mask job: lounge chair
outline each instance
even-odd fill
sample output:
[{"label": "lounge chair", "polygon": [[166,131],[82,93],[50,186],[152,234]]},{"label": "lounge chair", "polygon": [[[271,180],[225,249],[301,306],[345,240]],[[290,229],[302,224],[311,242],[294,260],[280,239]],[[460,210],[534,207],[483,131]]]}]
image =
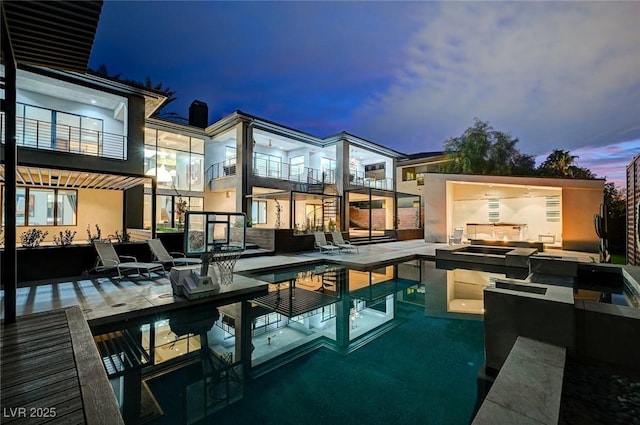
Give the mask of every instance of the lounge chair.
[{"label": "lounge chair", "polygon": [[339,252],[340,248],[334,245],[327,241],[324,232],[314,232],[315,242],[315,247],[321,252]]},{"label": "lounge chair", "polygon": [[[151,280],[151,271],[155,271],[166,275],[163,264],[153,263],[138,262],[136,258],[132,256],[118,256],[111,242],[109,241],[94,241],[94,246],[98,255],[95,268],[96,271],[103,271],[116,269],[118,273],[118,278],[123,278],[122,270],[136,270],[140,275],[142,270],[145,270]],[[121,261],[121,259],[127,259],[132,261]]]},{"label": "lounge chair", "polygon": [[461,227],[457,227],[456,229],[455,227],[453,234],[450,235],[449,240],[449,244],[461,244],[462,242],[463,230],[465,230]]},{"label": "lounge chair", "polygon": [[[201,258],[191,258],[185,257],[183,253],[179,252],[168,252],[160,239],[149,239],[147,242],[154,258],[153,263],[170,264],[171,266],[190,265],[202,264]],[[179,255],[178,257],[174,257],[173,255]]]},{"label": "lounge chair", "polygon": [[352,245],[350,241],[346,241],[344,240],[341,232],[337,231],[332,231],[333,244],[343,250],[346,250],[350,252],[356,251],[354,252],[359,253],[359,249],[356,245]]}]

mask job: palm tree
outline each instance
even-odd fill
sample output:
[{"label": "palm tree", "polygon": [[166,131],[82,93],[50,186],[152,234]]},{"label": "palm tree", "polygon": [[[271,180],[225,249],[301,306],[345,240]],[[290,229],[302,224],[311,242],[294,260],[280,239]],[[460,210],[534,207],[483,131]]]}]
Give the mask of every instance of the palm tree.
[{"label": "palm tree", "polygon": [[554,149],[544,162],[539,167],[541,174],[553,176],[566,177],[572,177],[572,167],[575,167],[575,160],[579,158],[579,156],[571,155],[569,151],[558,149]]}]

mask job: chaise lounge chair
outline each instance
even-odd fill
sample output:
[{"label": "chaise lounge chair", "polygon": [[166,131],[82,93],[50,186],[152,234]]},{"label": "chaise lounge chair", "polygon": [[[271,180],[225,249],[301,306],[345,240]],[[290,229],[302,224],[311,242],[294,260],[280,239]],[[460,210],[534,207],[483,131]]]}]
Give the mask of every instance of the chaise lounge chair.
[{"label": "chaise lounge chair", "polygon": [[[168,252],[160,239],[150,239],[146,241],[154,257],[153,263],[159,263],[163,265],[168,264],[172,266],[191,265],[201,264],[202,260],[198,258],[191,258],[185,257],[183,253],[173,252]],[[175,257],[172,255],[180,255],[179,257]]]},{"label": "chaise lounge chair", "polygon": [[321,252],[329,252],[327,253],[335,252],[339,252],[340,248],[334,245],[327,241],[324,232],[314,232],[315,242],[315,247]]},{"label": "chaise lounge chair", "polygon": [[[118,256],[111,242],[109,241],[94,241],[94,246],[98,255],[95,268],[96,271],[103,271],[116,269],[118,273],[118,278],[123,278],[122,270],[135,270],[141,275],[141,270],[145,270],[151,280],[151,271],[154,271],[159,274],[166,274],[163,264],[153,263],[138,262],[136,258],[132,256]],[[122,262],[121,259],[128,259],[133,261],[128,261]]]},{"label": "chaise lounge chair", "polygon": [[359,253],[359,249],[356,245],[352,245],[350,241],[346,241],[344,240],[341,232],[337,231],[332,231],[333,244],[343,250],[346,250],[353,253],[354,249],[356,253]]}]

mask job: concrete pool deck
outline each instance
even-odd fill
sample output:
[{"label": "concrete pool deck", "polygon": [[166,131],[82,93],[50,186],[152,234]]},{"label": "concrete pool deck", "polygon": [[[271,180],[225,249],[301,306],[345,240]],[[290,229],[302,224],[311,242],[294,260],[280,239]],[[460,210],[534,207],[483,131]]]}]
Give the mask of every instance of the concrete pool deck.
[{"label": "concrete pool deck", "polygon": [[[266,283],[237,273],[231,286],[223,287],[218,296],[191,301],[173,295],[168,275],[152,279],[141,277],[118,279],[101,276],[86,278],[78,277],[36,282],[17,289],[17,315],[22,316],[77,305],[81,308],[89,325],[121,320],[132,316],[158,312],[201,302],[208,302],[217,298],[221,301],[235,297],[266,290]],[[235,268],[235,272],[245,272],[280,266],[300,265],[324,260],[354,268],[374,268],[389,262],[408,261],[414,259],[435,259],[435,250],[448,245],[443,243],[426,243],[421,239],[380,244],[360,245],[358,253],[325,254],[317,252],[305,252],[293,254],[251,257],[239,259]],[[597,254],[550,250],[543,253],[547,255],[576,257],[579,261],[590,262]],[[2,302],[1,316],[4,317],[4,291],[0,291],[0,298]]]}]

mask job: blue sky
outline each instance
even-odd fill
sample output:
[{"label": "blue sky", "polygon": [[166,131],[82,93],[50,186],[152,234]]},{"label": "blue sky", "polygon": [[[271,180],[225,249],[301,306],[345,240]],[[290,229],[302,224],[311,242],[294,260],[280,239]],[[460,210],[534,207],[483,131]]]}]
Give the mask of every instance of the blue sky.
[{"label": "blue sky", "polygon": [[90,63],[93,68],[105,63],[110,73],[122,73],[123,77],[142,81],[148,76],[176,91],[178,99],[166,109],[186,116],[189,104],[196,98],[208,103],[211,123],[237,109],[322,137],[335,134],[343,130],[405,153],[441,150],[445,139],[458,136],[478,118],[519,139],[519,151],[544,157],[554,148],[566,149],[579,156],[578,164],[624,187],[625,167],[640,150],[640,32],[637,24],[640,2],[320,2],[106,1],[103,10]]}]

